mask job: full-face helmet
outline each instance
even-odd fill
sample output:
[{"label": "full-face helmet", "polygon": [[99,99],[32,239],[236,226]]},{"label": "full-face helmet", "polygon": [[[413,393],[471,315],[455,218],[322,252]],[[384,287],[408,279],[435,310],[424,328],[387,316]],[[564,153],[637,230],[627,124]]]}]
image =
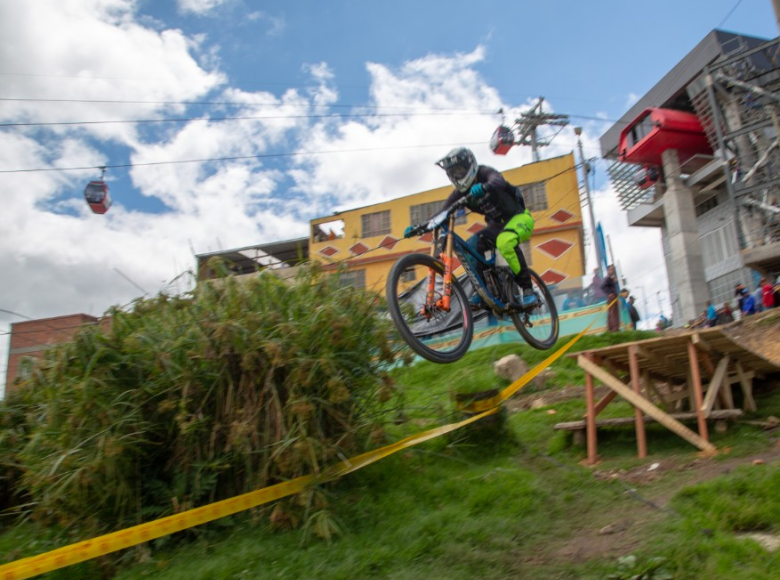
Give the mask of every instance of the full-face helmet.
[{"label": "full-face helmet", "polygon": [[464,192],[468,191],[474,183],[477,174],[478,166],[476,159],[472,151],[467,148],[461,147],[452,150],[443,158],[435,163],[445,170],[449,179],[452,183],[459,191]]}]

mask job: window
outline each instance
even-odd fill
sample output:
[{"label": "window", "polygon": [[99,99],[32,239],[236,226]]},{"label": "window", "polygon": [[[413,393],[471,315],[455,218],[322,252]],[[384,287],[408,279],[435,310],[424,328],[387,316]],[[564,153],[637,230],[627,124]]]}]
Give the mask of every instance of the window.
[{"label": "window", "polygon": [[444,200],[410,206],[410,224],[416,225],[424,222],[428,220],[432,217],[443,207]]},{"label": "window", "polygon": [[701,237],[704,266],[709,267],[714,265],[730,257],[739,253],[739,249],[734,229],[733,224],[729,224],[710,232]]},{"label": "window", "polygon": [[695,207],[695,215],[698,217],[711,210],[718,206],[717,196],[712,196]]},{"label": "window", "polygon": [[405,283],[413,282],[416,278],[416,268],[412,267],[405,270],[400,276],[400,280]]},{"label": "window", "polygon": [[361,215],[362,225],[362,237],[364,238],[388,234],[391,232],[390,216],[390,210]]},{"label": "window", "polygon": [[629,148],[633,147],[651,132],[655,127],[651,114],[649,112],[635,125],[629,130],[628,135],[627,144]]},{"label": "window", "polygon": [[[410,206],[410,225],[418,225],[430,219],[443,208],[445,200]],[[467,223],[465,208],[460,208],[456,214],[455,224],[458,225]]]},{"label": "window", "polygon": [[519,186],[520,188],[525,202],[526,208],[533,212],[544,210],[548,209],[548,205],[545,182],[538,182]]},{"label": "window", "polygon": [[743,278],[741,270],[737,270],[716,278],[707,283],[709,293],[709,297],[717,308],[721,307],[724,302],[729,302],[732,308],[736,307],[737,301],[734,295],[734,289],[736,284],[746,282]]},{"label": "window", "polygon": [[350,286],[356,288],[365,288],[366,284],[365,275],[365,270],[352,270],[350,271],[342,272],[340,275],[340,283],[342,287]]}]

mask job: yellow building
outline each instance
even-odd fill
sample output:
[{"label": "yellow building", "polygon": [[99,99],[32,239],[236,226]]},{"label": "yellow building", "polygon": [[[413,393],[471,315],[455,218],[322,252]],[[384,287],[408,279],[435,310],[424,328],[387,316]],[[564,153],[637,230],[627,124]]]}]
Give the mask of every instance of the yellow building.
[{"label": "yellow building", "polygon": [[[354,285],[383,292],[387,276],[394,262],[404,255],[413,252],[429,252],[430,234],[405,240],[402,235],[407,226],[421,223],[437,212],[452,190],[452,185],[414,194],[378,204],[341,212],[311,220],[311,233],[309,243],[309,258],[334,267],[345,261],[349,269],[346,275]],[[534,217],[535,227],[532,239],[524,244],[523,250],[530,267],[548,283],[574,288],[581,286],[580,278],[584,273],[583,229],[578,184],[573,153],[501,172],[508,181],[522,188],[526,205]],[[469,213],[455,229],[465,239],[485,226],[483,215]],[[464,272],[460,267],[455,273],[459,275]]]}]

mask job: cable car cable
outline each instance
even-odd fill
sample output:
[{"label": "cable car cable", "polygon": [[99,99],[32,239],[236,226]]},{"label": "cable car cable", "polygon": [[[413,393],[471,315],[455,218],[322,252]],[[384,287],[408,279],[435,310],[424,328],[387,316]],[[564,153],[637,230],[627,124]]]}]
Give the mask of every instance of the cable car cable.
[{"label": "cable car cable", "polygon": [[469,143],[447,144],[416,145],[387,147],[350,149],[326,151],[293,152],[289,153],[266,154],[213,158],[152,162],[144,162],[123,164],[74,167],[60,167],[17,169],[0,169],[0,173],[50,172],[55,171],[81,171],[106,168],[111,169],[129,168],[143,166],[152,166],[170,164],[201,163],[220,161],[229,161],[253,159],[293,157],[307,155],[316,155],[381,151],[403,149],[413,149],[442,147],[452,147],[458,145],[469,146],[485,144],[483,141]]}]

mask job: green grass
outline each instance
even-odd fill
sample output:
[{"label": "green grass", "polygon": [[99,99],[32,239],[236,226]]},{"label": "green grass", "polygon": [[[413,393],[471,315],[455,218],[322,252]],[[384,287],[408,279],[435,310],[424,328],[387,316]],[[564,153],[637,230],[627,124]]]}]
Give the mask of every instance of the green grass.
[{"label": "green grass", "polygon": [[[603,459],[595,469],[583,467],[584,449],[571,445],[570,435],[553,429],[554,423],[581,418],[585,401],[578,397],[544,408],[508,414],[505,437],[487,438],[478,424],[393,456],[321,489],[331,508],[292,530],[271,530],[267,522],[270,506],[198,528],[182,538],[162,538],[151,547],[127,551],[120,563],[119,580],[176,580],[274,578],[334,580],[364,578],[394,579],[595,579],[632,577],[619,569],[617,557],[632,554],[637,558],[633,571],[648,569],[655,558],[664,558],[663,566],[675,580],[750,578],[760,580],[777,578],[780,553],[769,554],[752,542],[736,538],[735,532],[759,530],[780,534],[780,468],[777,462],[740,468],[704,483],[686,487],[687,470],[665,470],[656,479],[625,484],[605,474],[644,469],[654,461],[683,466],[698,459],[694,447],[657,425],[648,425],[649,459],[638,461],[632,427],[599,431],[599,451]],[[391,440],[461,417],[451,402],[451,393],[501,388],[507,384],[493,375],[492,362],[515,351],[532,366],[550,354],[515,345],[503,345],[469,353],[461,362],[445,366],[422,362],[393,375],[401,401],[393,401],[400,423],[386,426]],[[770,450],[778,435],[741,422],[722,434],[711,432],[712,443],[731,452],[711,460],[717,462]],[[0,533],[0,558],[13,559],[50,549],[62,541],[52,527],[44,535],[30,523]],[[573,360],[565,357],[552,366],[553,376],[544,386],[527,386],[541,396],[567,385],[582,385],[582,375]],[[610,553],[591,547],[601,527],[629,520],[632,541],[621,544],[621,535],[603,537],[602,546],[617,546]],[[757,390],[758,411],[750,419],[780,414],[780,390]],[[644,332],[585,337],[574,349],[581,350],[641,338]],[[642,497],[674,497],[668,510],[653,509],[628,492],[632,488]],[[314,533],[317,517],[337,527],[342,533],[325,542]],[[99,569],[94,562],[85,568],[60,570],[54,578],[94,577]],[[615,401],[606,410],[617,415],[630,415],[631,407]],[[585,540],[578,555],[572,552],[578,540]]]}]

